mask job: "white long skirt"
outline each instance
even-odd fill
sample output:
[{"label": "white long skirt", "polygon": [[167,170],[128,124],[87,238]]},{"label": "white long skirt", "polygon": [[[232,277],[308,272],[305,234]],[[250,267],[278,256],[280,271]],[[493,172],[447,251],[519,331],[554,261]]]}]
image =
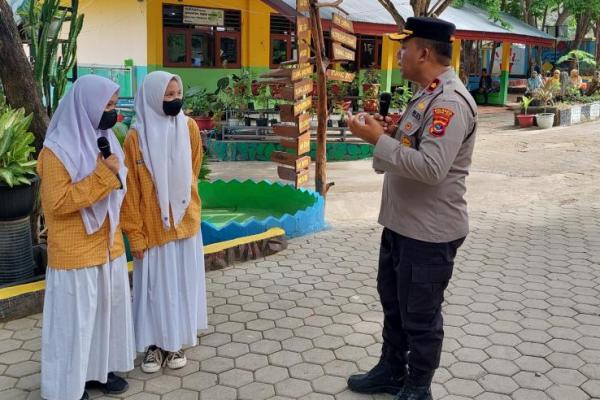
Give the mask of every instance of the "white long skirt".
[{"label": "white long skirt", "polygon": [[207,328],[207,312],[205,272],[202,236],[200,230],[194,237],[170,242],[163,245],[147,249],[142,260],[135,260],[133,279],[133,312],[137,352],[143,352],[149,345],[155,345],[164,350],[174,352],[186,347],[196,345],[198,330]]},{"label": "white long skirt", "polygon": [[101,266],[71,270],[47,269],[43,316],[41,375],[41,395],[46,400],[79,400],[83,394],[86,381],[97,381],[105,383],[109,372],[125,372],[134,369],[135,349],[131,304],[131,298],[126,257],[124,255]]}]

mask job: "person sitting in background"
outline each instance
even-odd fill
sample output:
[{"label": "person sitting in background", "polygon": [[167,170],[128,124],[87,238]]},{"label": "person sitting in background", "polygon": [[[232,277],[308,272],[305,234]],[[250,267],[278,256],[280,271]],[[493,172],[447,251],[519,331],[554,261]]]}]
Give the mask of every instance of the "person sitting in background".
[{"label": "person sitting in background", "polygon": [[584,84],[582,79],[577,69],[572,69],[570,73],[570,83],[571,87],[581,90]]},{"label": "person sitting in background", "polygon": [[550,81],[560,84],[561,80],[561,71],[557,69],[555,69],[551,78],[549,78],[547,82]]},{"label": "person sitting in background", "polygon": [[528,78],[526,94],[532,95],[533,94],[540,88],[544,85],[541,78],[538,73],[534,70],[531,74],[531,78]]},{"label": "person sitting in background", "polygon": [[587,95],[590,96],[596,94],[599,90],[600,92],[600,71],[595,71],[591,82],[588,86],[586,92]]},{"label": "person sitting in background", "polygon": [[466,87],[468,87],[469,81],[469,76],[466,72],[464,68],[465,67],[461,67],[459,73],[459,77],[462,82],[465,86]]},{"label": "person sitting in background", "polygon": [[479,82],[479,87],[472,92],[473,98],[478,93],[482,94],[484,98],[484,104],[488,104],[488,98],[489,94],[492,90],[492,80],[490,75],[488,75],[486,68],[483,68],[481,74]]}]

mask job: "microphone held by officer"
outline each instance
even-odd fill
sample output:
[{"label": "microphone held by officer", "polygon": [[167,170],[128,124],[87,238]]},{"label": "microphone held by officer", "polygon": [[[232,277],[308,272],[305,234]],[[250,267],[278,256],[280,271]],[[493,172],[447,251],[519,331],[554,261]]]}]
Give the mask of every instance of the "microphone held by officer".
[{"label": "microphone held by officer", "polygon": [[465,196],[466,188],[465,179],[469,172],[477,127],[477,107],[471,95],[450,66],[455,29],[452,23],[428,17],[409,18],[403,31],[389,37],[402,42],[398,60],[403,78],[417,84],[420,88],[409,103],[397,126],[389,117],[365,114],[349,115],[348,127],[354,135],[375,146],[373,157],[373,170],[384,174],[383,192],[379,220],[383,226],[378,271],[378,289],[384,313],[383,342],[381,360],[370,372],[349,377],[348,385],[351,390],[362,393],[388,393],[396,395],[395,400],[432,400],[430,387],[435,371],[439,366],[444,334],[442,312],[443,295],[452,275],[456,253],[468,234],[469,228]]}]

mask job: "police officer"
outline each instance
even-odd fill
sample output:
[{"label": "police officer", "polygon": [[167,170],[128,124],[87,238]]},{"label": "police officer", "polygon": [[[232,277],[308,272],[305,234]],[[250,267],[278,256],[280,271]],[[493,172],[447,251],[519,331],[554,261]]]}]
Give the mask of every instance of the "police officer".
[{"label": "police officer", "polygon": [[374,145],[373,168],[385,174],[379,222],[384,226],[381,242],[378,277],[378,289],[384,312],[383,345],[380,362],[368,373],[351,376],[347,383],[351,390],[362,393],[376,393],[385,392],[397,395],[395,400],[431,400],[431,380],[439,365],[444,334],[441,310],[444,292],[452,275],[455,255],[468,233],[467,205],[464,196],[466,190],[465,181],[471,162],[477,123],[477,107],[472,97],[450,66],[455,25],[442,20],[424,17],[409,18],[402,33],[393,35],[392,39],[402,41],[399,62],[403,77],[419,85],[420,89],[408,105],[397,127],[389,125],[391,120],[367,115],[349,116],[349,127],[353,134]]}]

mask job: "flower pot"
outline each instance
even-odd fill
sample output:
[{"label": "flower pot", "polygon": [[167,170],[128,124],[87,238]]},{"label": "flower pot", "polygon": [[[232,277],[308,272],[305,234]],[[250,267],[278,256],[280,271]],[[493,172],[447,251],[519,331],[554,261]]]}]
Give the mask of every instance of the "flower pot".
[{"label": "flower pot", "polygon": [[522,128],[525,128],[533,126],[534,120],[534,115],[525,114],[516,115],[519,122],[519,126]]},{"label": "flower pot", "polygon": [[0,184],[0,222],[0,285],[21,281],[33,277],[35,268],[32,243],[30,220],[29,216],[33,210],[35,195],[40,179],[36,176],[32,180],[31,185],[20,185],[12,187]]},{"label": "flower pot", "polygon": [[258,83],[252,83],[252,92],[253,96],[258,96],[259,94],[261,85]]},{"label": "flower pot", "polygon": [[339,120],[338,123],[338,127],[340,128],[344,128],[348,127],[348,124],[346,119],[342,119],[344,120]]},{"label": "flower pot", "polygon": [[7,221],[19,219],[29,216],[33,210],[36,188],[39,181],[39,177],[33,177],[31,185],[19,185],[11,188],[3,183],[0,183],[0,204],[3,204],[0,208],[0,221]]},{"label": "flower pot", "polygon": [[267,127],[269,122],[268,118],[259,118],[257,119],[256,120],[256,126],[261,127]]},{"label": "flower pot", "polygon": [[377,97],[379,93],[380,85],[378,84],[363,84],[363,96],[373,98]]},{"label": "flower pot", "polygon": [[540,114],[536,114],[536,120],[537,126],[543,129],[548,129],[552,127],[554,123],[555,114],[553,113],[538,113]]},{"label": "flower pot", "polygon": [[377,112],[378,110],[378,100],[376,99],[365,99],[367,100],[363,100],[363,107],[365,112]]},{"label": "flower pot", "polygon": [[210,117],[193,117],[193,118],[196,122],[200,130],[209,130],[213,129],[215,125],[214,120]]},{"label": "flower pot", "polygon": [[391,123],[394,125],[398,125],[400,120],[402,116],[400,113],[392,113],[394,114],[390,114],[387,116],[391,119]]}]

